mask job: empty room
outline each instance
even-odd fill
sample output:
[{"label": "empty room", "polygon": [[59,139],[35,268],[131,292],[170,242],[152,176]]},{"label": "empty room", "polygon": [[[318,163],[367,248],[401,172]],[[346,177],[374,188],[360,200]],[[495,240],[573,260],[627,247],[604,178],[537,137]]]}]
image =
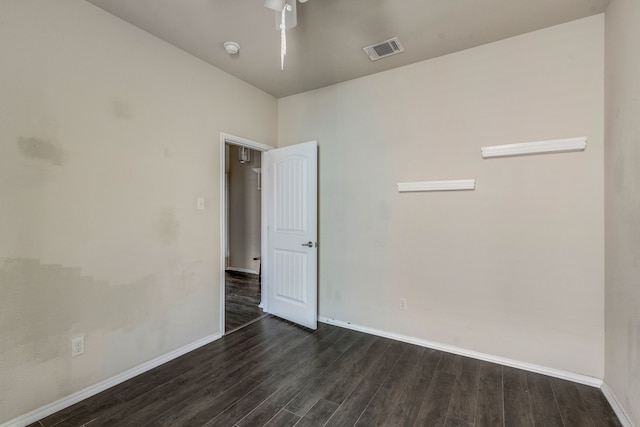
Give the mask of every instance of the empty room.
[{"label": "empty room", "polygon": [[634,0],[189,0],[0,0],[0,427],[127,426],[609,426],[640,427],[640,1]]}]

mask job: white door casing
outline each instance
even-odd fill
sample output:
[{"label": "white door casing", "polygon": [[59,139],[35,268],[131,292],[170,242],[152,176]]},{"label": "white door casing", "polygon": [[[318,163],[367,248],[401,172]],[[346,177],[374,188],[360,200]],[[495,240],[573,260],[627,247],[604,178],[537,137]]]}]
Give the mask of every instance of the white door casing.
[{"label": "white door casing", "polygon": [[[226,159],[226,153],[225,148],[226,144],[245,146],[263,153],[273,149],[274,147],[238,136],[221,132],[220,137],[220,234],[221,238],[220,257],[220,324],[221,332],[225,333],[225,273],[228,235],[227,232],[227,207],[228,203],[227,198],[226,161],[232,159]],[[264,192],[262,193],[261,210],[262,214],[261,225],[261,255],[266,252],[267,231],[266,214],[266,200]],[[262,300],[261,305],[265,304],[265,294],[263,285]]]},{"label": "white door casing", "polygon": [[317,238],[317,141],[311,141],[265,152],[263,156],[263,188],[267,197],[267,252],[263,258],[266,263],[265,274],[263,279],[267,293],[266,309],[270,313],[312,329],[317,329],[317,263],[318,259]]}]

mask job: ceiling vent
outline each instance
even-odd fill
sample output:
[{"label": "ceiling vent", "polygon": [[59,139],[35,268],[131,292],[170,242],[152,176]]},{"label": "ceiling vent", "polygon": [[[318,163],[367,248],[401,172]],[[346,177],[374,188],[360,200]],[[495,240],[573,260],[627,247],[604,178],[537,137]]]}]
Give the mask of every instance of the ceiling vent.
[{"label": "ceiling vent", "polygon": [[365,47],[363,49],[368,56],[373,61],[389,56],[404,52],[404,48],[396,36],[394,38]]}]

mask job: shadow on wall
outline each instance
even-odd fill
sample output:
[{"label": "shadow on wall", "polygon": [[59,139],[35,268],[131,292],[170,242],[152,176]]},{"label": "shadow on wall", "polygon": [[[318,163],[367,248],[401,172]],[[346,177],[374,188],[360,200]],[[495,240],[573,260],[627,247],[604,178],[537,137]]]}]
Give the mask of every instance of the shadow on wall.
[{"label": "shadow on wall", "polygon": [[38,259],[2,259],[0,264],[0,316],[2,327],[0,354],[5,365],[24,368],[24,364],[37,364],[61,357],[66,360],[69,355],[69,340],[75,334],[82,334],[97,330],[112,331],[119,330],[130,331],[144,323],[153,323],[153,328],[164,329],[166,323],[165,310],[187,296],[195,290],[195,274],[184,271],[177,265],[168,267],[166,271],[146,276],[125,285],[112,286],[107,282],[82,274],[80,269],[51,264],[42,264]]}]

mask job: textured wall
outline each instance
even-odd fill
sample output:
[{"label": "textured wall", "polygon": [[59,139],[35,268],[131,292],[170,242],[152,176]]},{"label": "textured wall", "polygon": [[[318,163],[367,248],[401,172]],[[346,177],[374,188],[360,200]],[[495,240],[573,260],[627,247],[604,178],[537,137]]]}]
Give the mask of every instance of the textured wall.
[{"label": "textured wall", "polygon": [[606,129],[605,162],[606,220],[606,365],[605,380],[636,425],[640,425],[640,195],[640,30],[640,3],[636,0],[612,0],[606,12]]},{"label": "textured wall", "polygon": [[[276,134],[276,99],[170,46],[82,0],[3,0],[0,7],[0,209],[0,424],[198,339],[220,333],[219,143],[222,131],[274,145]],[[86,354],[71,359],[71,337],[86,336]],[[205,197],[207,210],[196,211],[196,197]]]},{"label": "textured wall", "polygon": [[[278,100],[279,140],[281,145],[318,139],[320,157],[320,314],[331,318],[576,373],[602,377],[604,368],[603,68],[604,18],[600,15],[329,87]],[[480,146],[573,137],[588,136],[588,148],[585,152],[486,160],[481,160]],[[397,194],[396,182],[463,178],[477,178],[477,191]],[[399,297],[408,298],[408,311],[399,310]]]}]

